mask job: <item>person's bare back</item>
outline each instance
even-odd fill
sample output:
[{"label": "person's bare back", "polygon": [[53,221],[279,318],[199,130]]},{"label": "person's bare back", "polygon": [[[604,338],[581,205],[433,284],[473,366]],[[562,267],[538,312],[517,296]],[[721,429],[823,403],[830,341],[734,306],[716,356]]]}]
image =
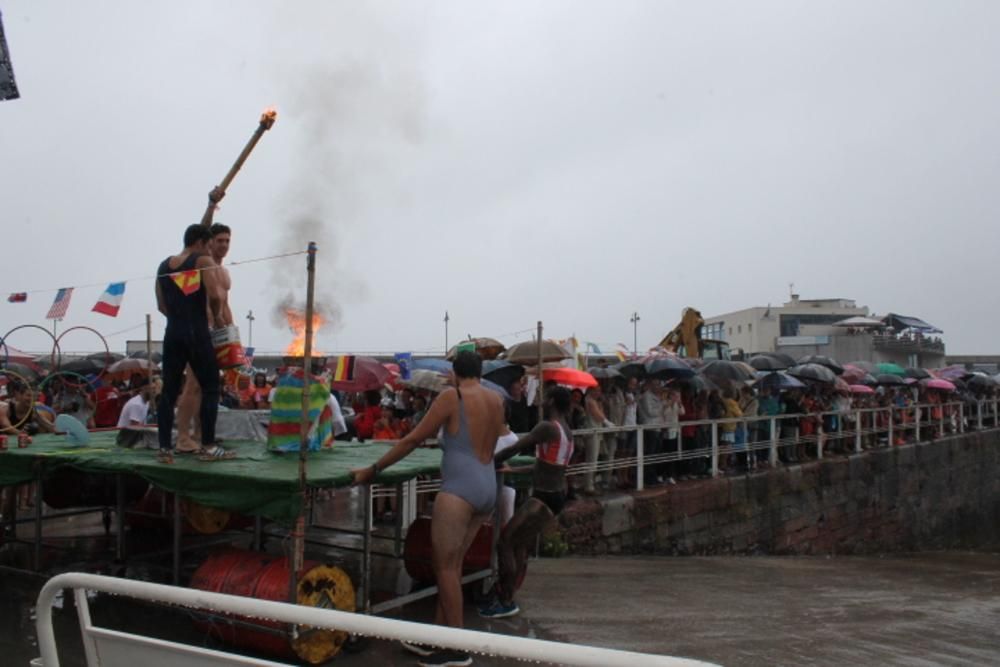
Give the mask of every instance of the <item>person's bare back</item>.
[{"label": "person's bare back", "polygon": [[450,435],[455,435],[459,432],[460,414],[458,407],[458,391],[461,391],[462,406],[465,412],[469,433],[477,459],[482,463],[488,463],[492,458],[497,441],[503,430],[504,424],[502,399],[494,392],[484,388],[478,383],[470,383],[457,390],[448,390],[440,396],[438,400],[443,399],[450,409],[446,429]]}]

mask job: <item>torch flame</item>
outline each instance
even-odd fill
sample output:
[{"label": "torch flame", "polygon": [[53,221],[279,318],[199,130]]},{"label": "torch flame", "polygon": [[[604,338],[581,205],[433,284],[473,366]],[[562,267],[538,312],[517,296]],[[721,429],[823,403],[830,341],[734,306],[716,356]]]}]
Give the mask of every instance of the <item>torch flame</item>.
[{"label": "torch flame", "polygon": [[260,120],[260,124],[266,128],[264,129],[270,129],[276,120],[277,114],[276,109],[269,107],[262,114]]},{"label": "torch flame", "polygon": [[[304,311],[293,308],[286,308],[285,315],[290,329],[294,335],[294,340],[286,347],[285,354],[288,356],[303,356],[305,351],[306,325],[306,317]],[[322,326],[326,321],[319,313],[314,313],[312,319],[312,327],[314,335]],[[315,347],[312,351],[313,355],[317,354]]]}]

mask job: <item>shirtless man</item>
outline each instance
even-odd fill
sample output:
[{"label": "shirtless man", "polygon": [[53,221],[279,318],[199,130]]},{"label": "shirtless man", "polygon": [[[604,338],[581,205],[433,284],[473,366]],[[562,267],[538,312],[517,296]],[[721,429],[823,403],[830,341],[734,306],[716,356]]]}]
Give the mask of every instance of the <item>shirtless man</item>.
[{"label": "shirtless man", "polygon": [[0,403],[0,433],[16,436],[23,432],[32,435],[40,432],[47,433],[54,432],[54,425],[39,411],[34,409],[34,396],[31,389],[19,382],[10,382],[8,386],[8,400]]},{"label": "shirtless man", "polygon": [[[201,424],[196,418],[201,400],[201,391],[196,377],[188,366],[186,370],[184,388],[178,401],[176,425],[178,433],[178,451],[185,452],[197,451],[201,449]],[[227,269],[223,267],[223,262],[228,253],[231,239],[231,231],[229,227],[219,222],[210,226],[211,239],[208,248],[213,261],[219,268],[214,270],[217,275],[219,288],[222,292],[222,302],[220,316],[221,326],[232,324],[233,320],[232,314],[228,301],[228,296],[231,286],[231,278]],[[191,437],[192,422],[194,422],[195,439]]]},{"label": "shirtless man", "polygon": [[[431,530],[434,569],[438,587],[438,596],[435,623],[463,628],[463,599],[460,579],[464,556],[482,524],[493,511],[497,493],[493,454],[496,443],[504,428],[504,410],[500,396],[480,385],[482,362],[475,352],[463,351],[458,354],[453,364],[456,386],[445,390],[432,403],[427,413],[409,434],[400,440],[373,465],[352,471],[355,484],[369,484],[378,473],[402,459],[424,440],[435,436],[442,426],[441,440],[442,458],[441,468],[442,486],[434,502]],[[447,650],[438,651],[423,645],[404,643],[404,647],[422,656],[419,665],[468,665],[472,662],[468,654]]]}]

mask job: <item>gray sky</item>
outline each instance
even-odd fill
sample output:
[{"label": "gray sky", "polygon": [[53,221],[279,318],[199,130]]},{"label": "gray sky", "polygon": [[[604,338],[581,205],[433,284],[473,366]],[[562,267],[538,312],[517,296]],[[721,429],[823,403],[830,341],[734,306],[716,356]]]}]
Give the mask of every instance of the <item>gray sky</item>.
[{"label": "gray sky", "polygon": [[[216,219],[235,228],[231,260],[260,257],[320,243],[318,296],[341,317],[317,339],[322,351],[425,351],[444,347],[444,310],[451,315],[451,342],[467,334],[522,341],[540,318],[548,335],[632,346],[631,312],[640,312],[639,347],[653,345],[690,304],[708,315],[786,300],[790,281],[803,298],[848,297],[874,309],[918,316],[944,329],[950,353],[999,353],[1000,310],[994,281],[1000,198],[1000,4],[993,2],[515,2],[499,3],[169,2],[0,0],[21,100],[0,103],[0,197],[4,240],[3,293],[107,282],[150,275],[166,255],[177,252],[184,226],[199,220],[208,190],[222,178],[267,105],[280,115],[232,186]],[[283,349],[291,337],[270,315],[288,293],[304,301],[304,258],[234,267],[231,302],[246,341],[246,312],[255,311],[254,342],[259,350]],[[154,317],[154,338],[163,331],[150,279],[129,282],[121,314],[115,320],[89,312],[104,287],[78,289],[62,328],[84,324],[112,334]],[[54,291],[17,305],[0,302],[0,329],[43,321]],[[27,332],[11,336],[13,346],[40,350],[44,339]],[[68,350],[98,347],[85,332],[63,341]],[[114,349],[144,335],[141,329],[109,338]]]}]

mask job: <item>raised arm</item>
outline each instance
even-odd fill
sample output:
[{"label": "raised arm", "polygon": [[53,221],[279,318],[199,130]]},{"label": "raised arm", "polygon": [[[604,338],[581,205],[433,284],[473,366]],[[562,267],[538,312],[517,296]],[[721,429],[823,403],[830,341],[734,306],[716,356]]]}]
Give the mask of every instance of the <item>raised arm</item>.
[{"label": "raised arm", "polygon": [[538,444],[552,441],[560,437],[559,429],[552,422],[544,421],[538,424],[528,433],[519,439],[514,445],[501,451],[494,456],[494,462],[498,465],[519,454],[529,451]]}]

